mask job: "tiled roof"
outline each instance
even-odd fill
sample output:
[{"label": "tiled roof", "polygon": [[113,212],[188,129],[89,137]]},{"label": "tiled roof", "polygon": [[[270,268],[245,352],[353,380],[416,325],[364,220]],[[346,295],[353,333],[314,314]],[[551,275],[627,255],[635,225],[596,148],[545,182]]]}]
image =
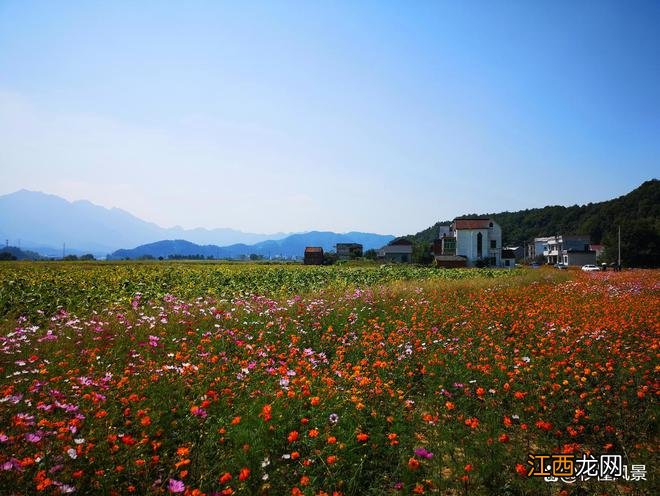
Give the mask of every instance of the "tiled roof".
[{"label": "tiled roof", "polygon": [[306,247],[305,249],[305,253],[322,253],[323,251],[322,247]]},{"label": "tiled roof", "polygon": [[454,227],[456,230],[465,229],[485,229],[489,228],[490,219],[457,219],[454,223]]}]

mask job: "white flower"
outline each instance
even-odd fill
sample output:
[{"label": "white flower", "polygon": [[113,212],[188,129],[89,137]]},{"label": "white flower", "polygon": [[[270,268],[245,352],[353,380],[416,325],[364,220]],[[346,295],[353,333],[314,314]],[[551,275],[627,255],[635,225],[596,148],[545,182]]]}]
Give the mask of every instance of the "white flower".
[{"label": "white flower", "polygon": [[77,452],[75,449],[71,448],[67,450],[67,454],[71,457],[69,458],[76,459],[77,457]]}]

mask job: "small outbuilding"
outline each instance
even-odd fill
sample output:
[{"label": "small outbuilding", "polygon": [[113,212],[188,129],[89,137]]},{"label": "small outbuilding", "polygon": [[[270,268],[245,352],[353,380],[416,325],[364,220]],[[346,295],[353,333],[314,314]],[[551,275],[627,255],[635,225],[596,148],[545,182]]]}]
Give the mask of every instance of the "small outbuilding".
[{"label": "small outbuilding", "polygon": [[502,249],[501,256],[501,261],[502,267],[511,268],[515,267],[516,253],[513,249],[509,249],[505,248],[506,249]]},{"label": "small outbuilding", "polygon": [[378,257],[388,262],[411,263],[412,261],[413,243],[405,238],[400,238],[392,241],[387,245],[380,249],[378,253]]},{"label": "small outbuilding", "polygon": [[306,247],[304,254],[304,265],[323,265],[324,256],[323,247]]}]

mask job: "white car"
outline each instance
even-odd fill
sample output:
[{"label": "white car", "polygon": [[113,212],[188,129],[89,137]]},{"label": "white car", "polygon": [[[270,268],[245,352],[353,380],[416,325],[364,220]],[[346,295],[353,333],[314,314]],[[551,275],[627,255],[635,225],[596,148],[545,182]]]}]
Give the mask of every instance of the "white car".
[{"label": "white car", "polygon": [[592,264],[589,264],[582,266],[581,270],[587,272],[600,271],[601,269],[597,266]]}]

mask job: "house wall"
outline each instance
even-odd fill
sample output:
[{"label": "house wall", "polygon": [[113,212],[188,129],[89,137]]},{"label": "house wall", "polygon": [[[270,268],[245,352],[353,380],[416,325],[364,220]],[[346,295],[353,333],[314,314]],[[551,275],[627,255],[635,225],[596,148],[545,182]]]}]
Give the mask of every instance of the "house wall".
[{"label": "house wall", "polygon": [[322,265],[323,263],[323,253],[313,252],[315,253],[305,253],[304,258],[304,265]]},{"label": "house wall", "polygon": [[596,252],[583,252],[579,253],[575,252],[568,252],[563,255],[563,259],[564,263],[570,266],[582,266],[588,264],[596,264]]},{"label": "house wall", "polygon": [[[456,255],[465,256],[468,260],[468,265],[472,267],[479,258],[488,258],[493,257],[495,260],[494,266],[501,266],[501,251],[502,247],[501,234],[501,228],[497,223],[493,223],[493,228],[456,230]],[[481,257],[478,256],[477,243],[478,232],[482,234],[482,252]],[[491,248],[491,240],[495,240],[495,248]]]}]

